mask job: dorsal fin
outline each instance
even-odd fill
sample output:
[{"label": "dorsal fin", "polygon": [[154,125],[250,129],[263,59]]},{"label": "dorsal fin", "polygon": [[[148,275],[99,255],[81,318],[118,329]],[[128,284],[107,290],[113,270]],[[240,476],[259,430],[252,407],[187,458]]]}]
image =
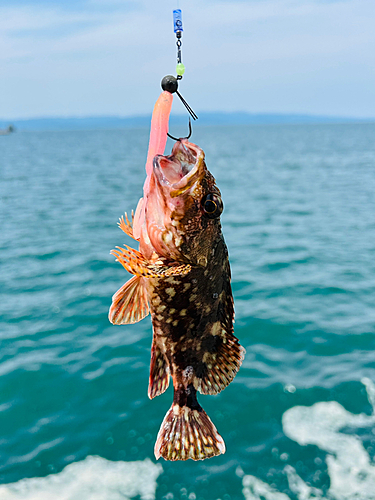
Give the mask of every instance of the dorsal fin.
[{"label": "dorsal fin", "polygon": [[244,358],[245,350],[239,343],[233,332],[234,314],[233,297],[230,282],[230,271],[228,259],[226,257],[223,269],[223,273],[226,277],[223,284],[223,288],[220,294],[219,299],[217,321],[209,325],[201,338],[200,349],[204,353],[202,359],[202,368],[200,376],[195,378],[194,385],[200,393],[213,395],[218,393],[227,387],[234,378],[238,371]]},{"label": "dorsal fin", "polygon": [[197,390],[203,394],[209,394],[213,395],[217,394],[227,387],[234,378],[238,371],[244,358],[245,350],[239,343],[237,338],[233,334],[226,332],[224,328],[219,327],[216,335],[207,335],[202,338],[201,343],[201,349],[206,351],[202,359],[202,366],[206,368],[202,370],[201,376],[195,378],[195,385]]}]

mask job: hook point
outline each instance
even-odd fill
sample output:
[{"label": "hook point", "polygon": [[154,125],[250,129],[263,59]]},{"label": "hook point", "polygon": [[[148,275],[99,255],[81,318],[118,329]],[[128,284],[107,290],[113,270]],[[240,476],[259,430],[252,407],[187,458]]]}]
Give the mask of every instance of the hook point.
[{"label": "hook point", "polygon": [[176,141],[179,141],[183,139],[190,139],[190,138],[192,134],[192,128],[191,119],[189,115],[189,132],[188,136],[180,138],[177,138],[173,136],[167,132],[167,136],[172,139]]}]

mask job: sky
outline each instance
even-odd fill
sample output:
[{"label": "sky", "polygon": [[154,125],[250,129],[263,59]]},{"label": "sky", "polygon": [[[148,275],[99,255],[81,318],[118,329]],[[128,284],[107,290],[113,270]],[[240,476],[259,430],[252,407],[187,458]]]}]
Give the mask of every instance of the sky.
[{"label": "sky", "polygon": [[[375,0],[88,0],[0,0],[0,119],[14,119],[38,117],[107,116],[129,116],[150,114],[160,91],[160,80],[167,74],[175,74],[176,56],[175,36],[173,32],[172,12],[177,6],[182,9],[184,27],[182,53],[186,71],[179,90],[196,112],[209,111],[244,111],[252,113],[296,113],[365,118],[375,118]],[[183,113],[183,106],[175,101],[175,113]]]}]

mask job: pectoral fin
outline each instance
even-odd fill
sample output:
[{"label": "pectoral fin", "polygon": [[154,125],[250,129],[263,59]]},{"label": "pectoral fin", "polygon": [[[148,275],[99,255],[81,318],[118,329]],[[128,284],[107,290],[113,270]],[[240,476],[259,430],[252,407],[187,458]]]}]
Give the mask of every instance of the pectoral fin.
[{"label": "pectoral fin", "polygon": [[191,271],[191,267],[189,264],[175,265],[165,265],[162,260],[154,262],[149,262],[140,252],[125,245],[125,248],[115,247],[119,250],[112,250],[110,253],[115,256],[127,271],[138,276],[142,276],[148,278],[159,278],[173,276],[185,275]]},{"label": "pectoral fin", "polygon": [[136,323],[148,315],[149,309],[146,286],[145,287],[144,278],[138,276],[134,276],[115,293],[112,298],[112,304],[109,311],[109,321],[116,325]]}]

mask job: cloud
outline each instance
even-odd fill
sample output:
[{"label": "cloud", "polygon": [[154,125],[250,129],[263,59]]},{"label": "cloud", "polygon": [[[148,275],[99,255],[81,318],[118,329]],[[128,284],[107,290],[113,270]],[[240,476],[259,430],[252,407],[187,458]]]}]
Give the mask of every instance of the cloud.
[{"label": "cloud", "polygon": [[[307,0],[205,1],[192,0],[181,4],[185,29],[183,37],[183,57],[187,71],[181,87],[197,109],[331,113],[344,115],[375,116],[375,103],[369,101],[374,83],[375,43],[373,35],[374,0],[345,0],[329,2]],[[58,2],[2,5],[0,9],[0,73],[7,77],[0,85],[0,116],[16,117],[42,115],[113,114],[129,115],[149,112],[157,95],[161,77],[175,70],[175,41],[172,26],[172,5],[169,0],[128,2],[113,0],[89,0],[73,4]]]}]

